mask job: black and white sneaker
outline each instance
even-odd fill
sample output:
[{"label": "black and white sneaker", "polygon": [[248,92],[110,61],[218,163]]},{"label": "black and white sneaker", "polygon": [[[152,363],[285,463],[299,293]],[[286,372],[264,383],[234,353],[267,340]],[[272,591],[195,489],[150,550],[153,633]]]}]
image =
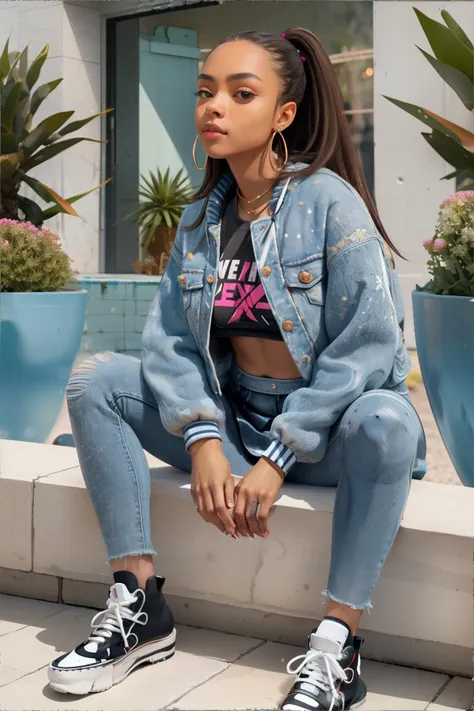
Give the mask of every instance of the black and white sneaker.
[{"label": "black and white sneaker", "polygon": [[298,675],[287,697],[279,708],[283,711],[345,711],[362,706],[366,699],[367,687],[360,677],[360,650],[363,640],[359,637],[350,637],[342,652],[339,645],[331,640],[321,636],[314,630],[309,638],[309,647],[307,653],[294,658],[287,664],[287,673]]},{"label": "black and white sneaker", "polygon": [[121,682],[139,665],[163,661],[173,656],[175,649],[176,632],[173,617],[162,593],[164,579],[159,577],[149,577],[145,590],[140,589],[136,578],[133,574],[123,571],[114,574],[115,583],[111,588],[106,610],[99,613],[92,620],[93,634],[72,651],[54,660],[47,671],[51,688],[58,692],[79,695],[104,691]]}]

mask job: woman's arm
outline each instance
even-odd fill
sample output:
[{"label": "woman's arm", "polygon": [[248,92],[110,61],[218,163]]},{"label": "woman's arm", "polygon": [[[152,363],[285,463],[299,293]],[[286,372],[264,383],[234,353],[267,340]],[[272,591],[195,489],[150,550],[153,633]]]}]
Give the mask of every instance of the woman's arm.
[{"label": "woman's arm", "polygon": [[292,393],[286,399],[282,414],[275,418],[271,432],[275,439],[265,456],[277,463],[287,473],[295,462],[319,462],[325,455],[330,429],[344,412],[364,391],[380,388],[386,381],[393,368],[402,337],[390,291],[386,261],[383,252],[383,245],[357,198],[349,193],[351,198],[335,204],[329,209],[327,219],[327,259],[328,267],[325,309],[325,322],[329,343],[315,363],[311,382],[307,386]]},{"label": "woman's arm", "polygon": [[224,411],[219,397],[213,393],[207,378],[206,369],[193,336],[189,329],[184,311],[182,291],[178,284],[178,277],[181,271],[182,253],[182,230],[178,229],[168,265],[155,298],[144,329],[142,345],[142,369],[145,380],[155,396],[165,429],[173,435],[184,436],[187,448],[200,439],[216,438],[221,439],[219,432],[224,420]]}]

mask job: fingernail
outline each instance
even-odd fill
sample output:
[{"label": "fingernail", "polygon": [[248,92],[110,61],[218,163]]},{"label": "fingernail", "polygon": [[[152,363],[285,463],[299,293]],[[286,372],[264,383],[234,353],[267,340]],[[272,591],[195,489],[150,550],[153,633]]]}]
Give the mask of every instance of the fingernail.
[{"label": "fingernail", "polygon": [[270,535],[270,531],[266,531],[264,534],[264,538],[268,538]]}]

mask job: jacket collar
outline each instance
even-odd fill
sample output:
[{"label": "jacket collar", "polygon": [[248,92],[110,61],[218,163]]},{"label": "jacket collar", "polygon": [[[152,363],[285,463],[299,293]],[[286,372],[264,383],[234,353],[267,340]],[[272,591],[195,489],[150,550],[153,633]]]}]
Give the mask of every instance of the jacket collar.
[{"label": "jacket collar", "polygon": [[[206,209],[206,219],[208,227],[212,228],[220,222],[224,209],[225,198],[228,192],[235,183],[234,175],[229,171],[222,176],[213,190],[210,195]],[[282,206],[291,177],[276,184],[273,190],[269,205],[271,216],[274,217]],[[308,164],[301,162],[295,162],[286,167],[287,172],[295,172],[308,166]]]}]

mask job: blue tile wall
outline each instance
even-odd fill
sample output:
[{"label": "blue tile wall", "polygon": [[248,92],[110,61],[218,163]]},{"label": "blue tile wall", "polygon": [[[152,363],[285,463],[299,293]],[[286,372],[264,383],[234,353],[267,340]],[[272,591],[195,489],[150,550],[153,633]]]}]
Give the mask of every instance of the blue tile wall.
[{"label": "blue tile wall", "polygon": [[137,354],[141,349],[141,336],[150,307],[159,287],[161,277],[151,277],[147,279],[135,279],[134,276],[117,278],[112,275],[97,275],[92,277],[78,277],[79,285],[88,291],[88,301],[81,352],[90,353],[106,350],[117,352]]}]

